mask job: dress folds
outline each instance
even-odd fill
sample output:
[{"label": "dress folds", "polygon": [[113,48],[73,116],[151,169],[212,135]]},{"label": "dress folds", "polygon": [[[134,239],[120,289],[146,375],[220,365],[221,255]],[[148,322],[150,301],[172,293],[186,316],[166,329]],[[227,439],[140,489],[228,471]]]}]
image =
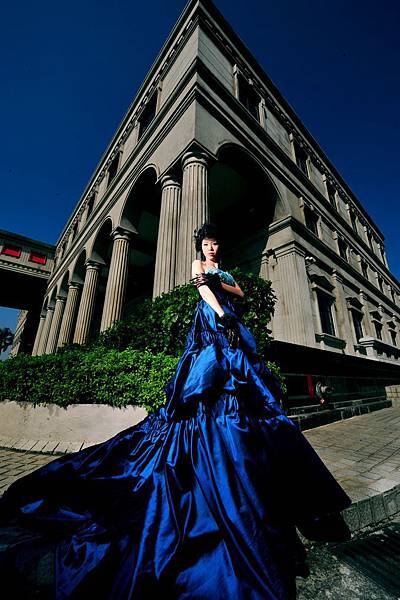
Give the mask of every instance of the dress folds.
[{"label": "dress folds", "polygon": [[[197,304],[192,324],[174,376],[166,387],[166,403],[140,422],[102,443],[60,457],[13,483],[0,500],[0,522],[18,525],[20,533],[12,547],[0,554],[0,570],[8,574],[28,555],[51,546],[54,550],[54,598],[85,598],[94,592],[97,599],[142,600],[146,594],[159,593],[163,598],[184,600],[286,600],[295,598],[295,571],[299,542],[295,525],[308,520],[316,523],[321,514],[339,512],[350,505],[351,500],[325,466],[295,423],[286,416],[278,400],[280,392],[279,382],[258,354],[253,336],[238,316],[240,340],[237,348],[231,348],[213,309],[202,298]],[[225,312],[236,314],[229,294],[222,289],[214,291]]]}]

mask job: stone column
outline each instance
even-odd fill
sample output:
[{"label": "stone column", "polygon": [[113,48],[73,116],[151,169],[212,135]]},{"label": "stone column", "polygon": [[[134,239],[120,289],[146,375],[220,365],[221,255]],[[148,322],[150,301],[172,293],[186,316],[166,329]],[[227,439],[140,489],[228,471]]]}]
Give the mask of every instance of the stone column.
[{"label": "stone column", "polygon": [[276,264],[274,268],[274,288],[277,297],[276,310],[276,315],[274,319],[274,331],[280,332],[278,339],[311,347],[316,347],[315,333],[313,319],[313,314],[308,277],[306,270],[304,251],[291,244],[275,250]]},{"label": "stone column", "polygon": [[208,193],[208,180],[207,157],[204,153],[187,152],[183,157],[182,162],[183,171],[181,207],[179,229],[178,252],[177,262],[176,285],[188,283],[191,276],[191,265],[193,260],[197,258],[193,238],[194,230],[201,226],[204,222],[209,220]]},{"label": "stone column", "polygon": [[177,254],[178,229],[179,223],[181,192],[181,186],[172,176],[164,176],[161,182],[162,188],[161,207],[158,233],[153,292],[153,298],[165,292],[171,291],[175,284],[175,278]]},{"label": "stone column", "polygon": [[130,252],[130,248],[131,232],[125,230],[121,228],[117,228],[112,234],[113,243],[112,254],[106,289],[105,298],[100,329],[102,331],[108,329],[113,323],[121,318],[123,312],[127,280]]},{"label": "stone column", "polygon": [[36,336],[32,352],[32,356],[33,356],[37,355],[41,337],[46,318],[46,313],[41,313],[40,318]]},{"label": "stone column", "polygon": [[364,316],[362,322],[364,326],[364,336],[370,336],[374,338],[376,337],[375,331],[372,324],[371,317],[368,304],[367,296],[364,291],[360,288],[358,297],[363,306],[363,310]]},{"label": "stone column", "polygon": [[60,328],[64,310],[66,299],[65,297],[57,296],[56,301],[53,318],[50,329],[45,351],[47,354],[51,354],[55,352]]},{"label": "stone column", "polygon": [[339,332],[339,337],[346,341],[347,352],[354,354],[353,344],[354,344],[351,320],[345,296],[343,284],[343,279],[339,271],[333,270],[332,279],[334,286],[333,292],[335,296],[335,300],[337,311],[337,321]]},{"label": "stone column", "polygon": [[68,287],[68,291],[64,313],[57,344],[57,347],[61,347],[71,342],[78,303],[79,291],[82,285],[75,283],[69,283]]},{"label": "stone column", "polygon": [[54,307],[48,307],[46,313],[45,323],[44,324],[41,337],[38,346],[37,351],[37,355],[41,355],[45,353],[47,342],[49,335],[50,330],[54,312]]},{"label": "stone column", "polygon": [[100,263],[89,259],[86,263],[86,272],[85,277],[75,330],[73,342],[79,344],[84,344],[87,340],[90,328],[93,312],[98,281],[99,277]]}]

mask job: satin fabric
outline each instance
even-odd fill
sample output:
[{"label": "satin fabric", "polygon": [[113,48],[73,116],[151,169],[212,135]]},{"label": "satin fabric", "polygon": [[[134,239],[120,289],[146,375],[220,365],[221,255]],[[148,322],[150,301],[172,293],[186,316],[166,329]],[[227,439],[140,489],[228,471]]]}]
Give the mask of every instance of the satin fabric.
[{"label": "satin fabric", "polygon": [[[191,328],[174,376],[166,387],[167,401],[159,410],[105,442],[59,458],[15,482],[0,500],[0,520],[7,523],[17,523],[23,532],[16,554],[22,556],[51,541],[55,548],[55,595],[56,599],[85,598],[94,592],[97,599],[143,599],[145,594],[158,593],[164,598],[186,600],[287,600],[295,597],[296,522],[328,512],[339,511],[350,505],[351,500],[330,473],[296,425],[286,416],[277,399],[280,393],[279,382],[257,353],[254,337],[239,318],[240,339],[239,348],[231,348],[213,309],[202,298],[197,304]],[[220,290],[215,293],[225,312],[236,314],[229,292]]]}]

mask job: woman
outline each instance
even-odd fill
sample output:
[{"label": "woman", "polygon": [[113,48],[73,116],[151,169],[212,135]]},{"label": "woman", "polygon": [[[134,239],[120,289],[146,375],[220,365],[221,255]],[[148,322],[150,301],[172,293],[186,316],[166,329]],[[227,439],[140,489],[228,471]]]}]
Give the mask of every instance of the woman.
[{"label": "woman", "polygon": [[284,413],[277,399],[281,393],[278,381],[257,353],[254,337],[236,314],[232,298],[244,294],[230,273],[221,269],[219,237],[214,225],[206,223],[195,234],[196,249],[202,252],[202,259],[192,262],[192,281],[201,295],[174,377],[166,387],[167,402],[153,414],[107,441],[60,458],[13,483],[0,502],[0,518],[19,527],[13,546],[3,556],[3,578],[19,572],[32,556],[43,554],[51,543],[55,551],[55,598],[84,598],[95,592],[97,599],[142,599],[145,594],[158,593],[164,598],[210,600],[289,600],[295,598],[296,562],[304,551],[295,528],[311,539],[342,540],[350,535],[339,513],[352,502],[316,454],[298,428]]}]

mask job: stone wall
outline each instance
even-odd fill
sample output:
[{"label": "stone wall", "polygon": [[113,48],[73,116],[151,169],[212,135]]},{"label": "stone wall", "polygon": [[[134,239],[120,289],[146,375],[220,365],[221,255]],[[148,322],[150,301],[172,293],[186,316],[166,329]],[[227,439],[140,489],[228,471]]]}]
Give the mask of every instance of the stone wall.
[{"label": "stone wall", "polygon": [[388,399],[392,401],[392,405],[398,407],[400,407],[400,386],[399,384],[397,385],[387,386],[385,387],[387,396]]}]

